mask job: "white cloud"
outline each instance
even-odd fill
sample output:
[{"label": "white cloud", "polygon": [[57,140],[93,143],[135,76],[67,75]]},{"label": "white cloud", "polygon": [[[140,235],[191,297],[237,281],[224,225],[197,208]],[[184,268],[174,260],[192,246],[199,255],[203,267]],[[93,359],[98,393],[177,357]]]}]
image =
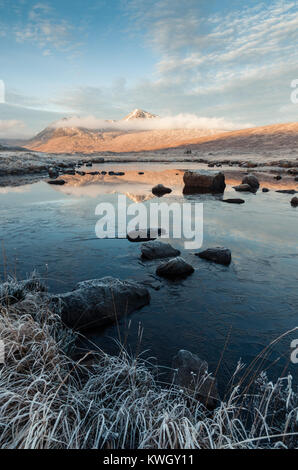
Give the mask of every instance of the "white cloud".
[{"label": "white cloud", "polygon": [[71,117],[66,120],[60,120],[52,124],[53,127],[79,127],[91,129],[112,130],[131,131],[136,130],[140,131],[144,130],[179,129],[203,129],[226,130],[234,130],[243,127],[252,127],[252,124],[247,123],[245,126],[221,118],[212,117],[214,118],[200,117],[194,114],[179,114],[177,115],[160,117],[149,119],[144,119],[125,121],[117,121],[113,122],[102,119],[99,119],[94,116],[76,117],[77,116]]},{"label": "white cloud", "polygon": [[15,137],[15,136],[20,134],[20,130],[21,132],[25,127],[25,126],[24,122],[16,120],[0,120],[0,136],[5,138],[10,137]]}]

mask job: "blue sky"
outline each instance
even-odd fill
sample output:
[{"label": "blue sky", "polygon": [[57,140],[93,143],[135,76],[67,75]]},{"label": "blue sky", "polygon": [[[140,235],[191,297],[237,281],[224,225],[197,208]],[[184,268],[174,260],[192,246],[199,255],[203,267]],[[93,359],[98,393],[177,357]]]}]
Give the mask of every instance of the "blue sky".
[{"label": "blue sky", "polygon": [[298,106],[290,102],[291,81],[298,78],[298,4],[294,1],[188,0],[88,0],[56,1],[0,0],[0,78],[6,85],[6,103],[0,103],[0,137],[11,137],[34,134],[51,122],[66,115],[94,116],[98,118],[119,119],[136,107],[164,116],[172,116],[182,113],[193,113],[200,117],[227,119],[240,127],[248,123],[256,125],[297,120]]}]

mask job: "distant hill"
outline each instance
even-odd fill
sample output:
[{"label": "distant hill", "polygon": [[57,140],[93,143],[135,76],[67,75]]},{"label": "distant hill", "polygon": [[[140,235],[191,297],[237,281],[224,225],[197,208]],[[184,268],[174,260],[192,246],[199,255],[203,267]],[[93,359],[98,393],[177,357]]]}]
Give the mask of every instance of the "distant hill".
[{"label": "distant hill", "polygon": [[[231,151],[241,153],[266,150],[273,151],[298,147],[298,123],[277,124],[234,131],[222,131],[214,129],[155,129],[151,124],[157,116],[137,108],[120,121],[103,121],[104,125],[102,129],[93,129],[82,127],[72,127],[72,118],[67,118],[46,128],[29,141],[23,145],[32,150],[49,153],[89,153],[110,151],[115,153],[130,152],[150,151],[181,147],[188,147],[205,151]],[[142,129],[142,124],[150,119],[150,129]],[[140,127],[124,128],[128,123],[138,123]],[[119,128],[114,124],[119,122]]]}]

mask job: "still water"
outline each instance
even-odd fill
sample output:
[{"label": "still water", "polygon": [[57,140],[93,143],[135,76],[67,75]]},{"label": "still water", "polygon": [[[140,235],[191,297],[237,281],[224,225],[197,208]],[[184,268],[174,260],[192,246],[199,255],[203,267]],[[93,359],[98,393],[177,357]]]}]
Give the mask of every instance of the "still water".
[{"label": "still water", "polygon": [[[151,195],[151,187],[159,182],[171,187],[174,191],[161,199],[166,202],[179,202],[191,201],[204,203],[204,235],[203,249],[214,246],[224,246],[232,250],[232,264],[228,267],[212,264],[194,256],[194,252],[185,250],[182,240],[170,240],[172,245],[180,249],[183,257],[195,267],[195,274],[182,281],[160,280],[160,290],[150,289],[152,303],[121,322],[119,331],[113,325],[102,331],[90,331],[92,341],[108,352],[117,352],[116,338],[129,336],[127,342],[131,352],[146,351],[144,357],[155,357],[159,364],[169,367],[172,358],[179,348],[188,349],[208,361],[211,371],[215,370],[221,360],[218,376],[221,385],[227,383],[240,357],[247,365],[275,338],[298,325],[298,247],[297,243],[298,225],[298,210],[290,206],[291,196],[273,192],[252,194],[243,192],[240,196],[246,203],[240,206],[220,203],[219,197],[208,195],[182,196],[182,164],[161,165],[140,164],[139,168],[135,164],[94,166],[92,170],[123,170],[126,176],[112,177],[107,176],[65,177],[68,182],[65,186],[50,186],[44,181],[23,186],[0,188],[0,207],[2,252],[1,257],[1,279],[10,273],[22,278],[36,269],[45,280],[51,292],[70,291],[78,281],[107,276],[140,280],[155,278],[155,270],[160,261],[143,262],[140,258],[140,245],[124,239],[96,239],[95,226],[98,219],[94,211],[99,202],[117,203],[118,194],[126,194],[128,203],[143,201],[147,205],[158,200]],[[290,341],[298,336],[297,331],[277,344],[264,366],[273,378],[287,366],[297,380],[298,365],[290,364]],[[225,197],[239,197],[231,187],[240,178],[228,181]],[[141,324],[143,331],[142,342],[139,346],[138,333]],[[187,164],[187,168],[200,168],[199,164],[195,165]]]}]

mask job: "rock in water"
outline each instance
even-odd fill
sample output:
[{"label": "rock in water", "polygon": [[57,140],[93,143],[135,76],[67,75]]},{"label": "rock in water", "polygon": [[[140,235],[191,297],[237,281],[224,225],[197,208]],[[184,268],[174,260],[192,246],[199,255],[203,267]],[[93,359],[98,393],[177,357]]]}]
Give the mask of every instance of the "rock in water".
[{"label": "rock in water", "polygon": [[214,248],[210,248],[202,252],[198,253],[196,253],[196,256],[198,256],[203,259],[214,262],[219,264],[228,265],[231,263],[231,252],[229,249],[222,247],[216,247]]},{"label": "rock in water", "polygon": [[171,193],[173,191],[169,188],[168,188],[161,184],[159,184],[152,188],[152,193],[157,196],[159,197],[164,195],[165,194]]},{"label": "rock in water", "polygon": [[291,204],[293,207],[297,207],[298,205],[298,199],[297,197],[293,197],[291,200]]},{"label": "rock in water", "polygon": [[185,186],[183,192],[187,194],[196,193],[223,193],[226,186],[225,181],[225,177],[223,173],[219,173],[215,175],[206,175],[191,171],[185,171],[183,178]]},{"label": "rock in water", "polygon": [[250,175],[252,174],[245,176],[242,181],[242,184],[248,184],[253,190],[257,191],[260,185],[258,179],[255,175]]},{"label": "rock in water", "polygon": [[180,255],[180,251],[172,247],[169,243],[165,243],[158,240],[156,241],[150,241],[146,243],[142,244],[141,248],[142,258],[150,260],[154,259],[176,257]]},{"label": "rock in water", "polygon": [[188,276],[194,272],[194,268],[189,264],[181,257],[177,257],[164,263],[157,267],[156,274],[162,277],[172,279],[179,278],[183,278]]},{"label": "rock in water", "polygon": [[110,277],[106,277],[101,279],[97,279],[80,282],[73,291],[61,294],[50,296],[49,300],[58,310],[64,323],[68,326],[74,329],[85,330],[94,327],[101,327],[113,322],[123,316],[143,307],[150,302],[150,296],[148,290],[141,285],[133,281],[124,281]]},{"label": "rock in water", "polygon": [[59,175],[59,169],[55,167],[50,167],[48,171],[49,177],[54,179],[58,177]]},{"label": "rock in water", "polygon": [[232,188],[236,190],[236,191],[243,192],[254,192],[254,191],[250,185],[246,184],[242,184],[235,186]]},{"label": "rock in water", "polygon": [[66,183],[65,180],[61,179],[57,179],[55,180],[50,180],[49,179],[48,184],[53,185],[64,185]]},{"label": "rock in water", "polygon": [[208,374],[208,366],[207,362],[202,360],[196,355],[186,350],[180,350],[177,355],[173,358],[172,367],[175,371],[174,372],[173,383],[189,392],[195,393],[196,398],[208,408],[213,409],[220,403],[220,399],[216,379],[212,377]]},{"label": "rock in water", "polygon": [[285,194],[289,194],[293,195],[293,194],[297,193],[297,191],[293,189],[288,189],[283,190],[277,190],[274,192]]},{"label": "rock in water", "polygon": [[223,202],[233,204],[242,204],[246,202],[242,199],[238,198],[231,198],[229,199],[225,199],[221,201]]},{"label": "rock in water", "polygon": [[148,229],[141,229],[129,232],[127,235],[127,239],[131,242],[144,242],[154,240],[159,236],[160,236],[166,233],[165,229],[159,228],[150,228]]},{"label": "rock in water", "polygon": [[266,193],[270,191],[268,188],[264,187],[262,188],[262,192]]}]

